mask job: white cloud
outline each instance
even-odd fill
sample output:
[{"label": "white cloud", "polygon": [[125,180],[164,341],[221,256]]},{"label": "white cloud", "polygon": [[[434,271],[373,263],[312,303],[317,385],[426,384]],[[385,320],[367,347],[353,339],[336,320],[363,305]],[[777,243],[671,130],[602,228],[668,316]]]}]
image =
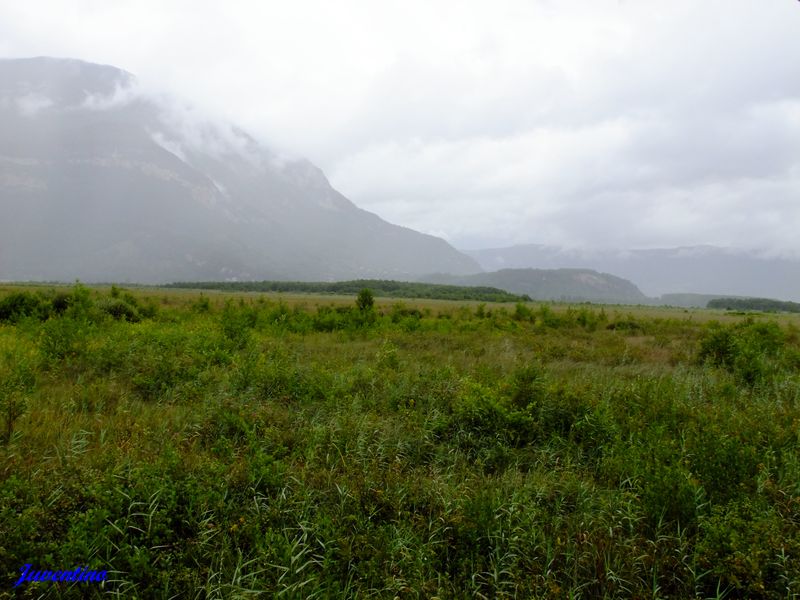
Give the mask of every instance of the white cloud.
[{"label": "white cloud", "polygon": [[113,93],[107,94],[87,94],[81,103],[78,108],[91,110],[104,111],[116,109],[127,105],[134,101],[142,95],[141,90],[135,85],[116,83]]},{"label": "white cloud", "polygon": [[[340,2],[172,2],[102,3],[86,0],[63,3],[34,0],[0,6],[0,54],[69,56],[117,65],[138,75],[143,88],[182,95],[217,119],[234,121],[278,150],[311,157],[354,202],[397,223],[440,234],[463,246],[517,242],[590,245],[748,244],[799,249],[800,139],[800,36],[796,35],[800,6],[794,1],[755,3],[751,0],[661,1],[651,0],[447,2],[344,0]],[[209,135],[192,118],[182,125],[182,139],[224,149],[246,143],[234,133]]]},{"label": "white cloud", "polygon": [[53,102],[51,99],[41,94],[31,92],[15,98],[15,102],[18,112],[27,117],[31,117],[43,110],[52,106]]}]

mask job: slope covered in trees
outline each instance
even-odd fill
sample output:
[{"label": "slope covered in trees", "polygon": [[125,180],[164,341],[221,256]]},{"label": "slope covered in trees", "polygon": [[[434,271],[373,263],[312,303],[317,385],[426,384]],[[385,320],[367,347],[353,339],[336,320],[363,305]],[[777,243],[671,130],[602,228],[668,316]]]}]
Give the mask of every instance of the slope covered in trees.
[{"label": "slope covered in trees", "polygon": [[709,301],[706,307],[720,309],[750,311],[775,312],[791,312],[796,313],[800,312],[800,303],[762,298],[717,298]]}]

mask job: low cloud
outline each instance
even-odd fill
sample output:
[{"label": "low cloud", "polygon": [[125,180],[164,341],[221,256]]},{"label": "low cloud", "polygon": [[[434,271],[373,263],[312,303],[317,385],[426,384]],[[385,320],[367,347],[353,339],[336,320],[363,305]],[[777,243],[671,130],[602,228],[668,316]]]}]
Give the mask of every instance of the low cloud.
[{"label": "low cloud", "polygon": [[244,2],[231,11],[183,2],[164,4],[149,0],[108,8],[83,0],[61,13],[34,1],[0,8],[0,50],[17,55],[49,53],[115,64],[138,74],[148,89],[167,89],[204,109],[167,109],[160,140],[186,156],[194,146],[213,153],[252,152],[251,140],[221,123],[236,122],[272,149],[276,165],[278,153],[307,156],[325,170],[334,185],[357,204],[393,222],[442,235],[463,248],[528,242],[575,246],[749,245],[777,252],[799,250],[800,144],[799,3],[788,1],[756,4],[749,0],[674,1],[582,0],[568,3],[522,0],[433,4],[415,0],[400,5],[344,0],[336,5],[314,0],[276,6]]},{"label": "low cloud", "polygon": [[19,113],[27,117],[33,117],[41,111],[50,107],[54,104],[50,98],[44,95],[32,92],[16,98],[15,97],[14,102]]},{"label": "low cloud", "polygon": [[87,93],[84,99],[77,108],[96,111],[107,111],[122,108],[142,98],[142,90],[138,87],[134,81],[127,81],[123,83],[116,83],[113,92],[104,94],[100,93]]}]

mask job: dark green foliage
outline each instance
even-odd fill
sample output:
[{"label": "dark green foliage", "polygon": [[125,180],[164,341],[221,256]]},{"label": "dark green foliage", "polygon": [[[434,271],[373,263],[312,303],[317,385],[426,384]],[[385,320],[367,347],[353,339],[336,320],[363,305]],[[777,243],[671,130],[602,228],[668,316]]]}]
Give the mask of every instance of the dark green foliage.
[{"label": "dark green foliage", "polygon": [[511,378],[509,387],[510,399],[512,405],[520,409],[529,409],[533,407],[539,407],[543,402],[546,391],[546,375],[543,368],[538,364],[530,364],[515,370]]},{"label": "dark green foliage", "polygon": [[117,298],[110,298],[98,304],[98,308],[116,320],[124,320],[130,322],[137,322],[141,319],[137,308],[124,300]]},{"label": "dark green foliage", "polygon": [[364,288],[360,290],[356,299],[356,305],[359,310],[363,312],[370,311],[374,309],[374,297],[372,291],[368,288]]},{"label": "dark green foliage", "polygon": [[199,313],[207,313],[211,311],[211,305],[209,299],[201,294],[199,298],[195,302],[193,305],[194,310]]},{"label": "dark green foliage", "polygon": [[769,505],[755,498],[741,498],[732,502],[714,506],[707,517],[701,520],[698,549],[699,567],[708,571],[714,580],[718,580],[721,589],[729,590],[734,597],[759,598],[792,598],[800,594],[800,582],[795,574],[800,566],[800,539],[791,527],[787,529],[786,518]]},{"label": "dark green foliage", "polygon": [[241,302],[237,305],[229,300],[226,304],[220,316],[220,321],[224,335],[237,348],[243,348],[249,339],[250,335],[250,330],[256,326],[258,315],[255,309]]},{"label": "dark green foliage", "polygon": [[583,307],[578,310],[576,317],[576,322],[582,327],[588,331],[593,332],[607,321],[607,317],[602,308],[596,312],[585,307]]},{"label": "dark green foliage", "polygon": [[611,330],[623,331],[632,332],[636,332],[641,331],[641,327],[639,323],[632,319],[625,319],[609,323],[606,327],[606,329]]},{"label": "dark green foliage", "polygon": [[520,302],[518,302],[515,307],[515,311],[512,316],[515,320],[520,321],[525,321],[534,322],[534,315],[533,311],[524,304]]},{"label": "dark green foliage", "polygon": [[53,297],[51,301],[54,314],[59,315],[63,315],[71,305],[72,301],[72,295],[64,292],[58,292],[53,295]]},{"label": "dark green foliage", "polygon": [[737,340],[734,332],[731,328],[723,327],[712,322],[704,336],[701,340],[698,354],[698,358],[702,361],[706,361],[715,366],[732,368],[737,352]]},{"label": "dark green foliage", "polygon": [[280,292],[352,295],[368,287],[375,296],[399,298],[423,298],[453,300],[474,300],[490,302],[508,302],[531,301],[527,295],[517,295],[494,287],[478,286],[461,286],[387,280],[355,280],[354,281],[330,282],[253,281],[233,282],[185,282],[173,283],[165,286],[175,288],[217,290],[232,292],[236,291],[251,292]]},{"label": "dark green foliage", "polygon": [[19,356],[8,353],[0,358],[0,417],[3,421],[0,425],[0,444],[7,444],[11,439],[16,421],[23,415],[27,407],[27,397],[34,389],[36,381],[35,366],[33,359],[29,356]]},{"label": "dark green foliage", "polygon": [[17,292],[11,294],[0,300],[0,322],[16,323],[22,319],[30,317],[41,319],[46,318],[53,305],[40,295],[35,294],[28,292]]},{"label": "dark green foliage", "polygon": [[800,312],[800,303],[761,298],[716,298],[711,300],[707,304],[708,308],[744,311],[783,312],[797,313]]},{"label": "dark green foliage", "polygon": [[49,320],[42,325],[40,337],[40,349],[43,356],[46,360],[58,360],[78,357],[84,352],[88,341],[89,325],[72,318],[65,317]]},{"label": "dark green foliage", "polygon": [[750,385],[763,382],[775,368],[773,361],[783,349],[785,333],[774,323],[762,323],[748,319],[740,323],[729,326],[723,326],[718,323],[712,322],[701,339],[698,351],[698,359],[714,366],[727,369],[742,381]]},{"label": "dark green foliage", "polygon": [[718,426],[711,426],[693,431],[687,443],[692,471],[702,484],[708,496],[712,501],[723,503],[733,498],[752,492],[756,482],[760,457],[758,445],[740,437],[735,431],[725,430]]}]

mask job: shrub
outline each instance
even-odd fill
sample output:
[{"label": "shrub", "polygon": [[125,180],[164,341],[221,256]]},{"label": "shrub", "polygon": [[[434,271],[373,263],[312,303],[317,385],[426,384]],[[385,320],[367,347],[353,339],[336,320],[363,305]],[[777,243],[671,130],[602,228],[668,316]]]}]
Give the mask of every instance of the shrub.
[{"label": "shrub", "polygon": [[637,321],[631,317],[627,318],[629,319],[624,319],[609,323],[606,327],[607,330],[611,330],[624,331],[634,333],[641,331],[642,329],[641,325]]},{"label": "shrub", "polygon": [[88,334],[87,326],[71,318],[65,317],[57,319],[49,319],[42,327],[40,339],[40,349],[45,359],[52,360],[59,360],[69,357],[75,357],[80,355],[85,351]]},{"label": "shrub", "polygon": [[391,321],[395,324],[408,322],[409,317],[410,318],[418,321],[422,319],[423,315],[421,311],[415,308],[408,308],[401,303],[397,303],[392,306],[391,312],[389,314]]},{"label": "shrub", "polygon": [[575,424],[586,416],[592,410],[583,393],[559,385],[550,387],[547,391],[539,396],[539,402],[529,405],[529,413],[538,420],[544,434],[568,438]]},{"label": "shrub", "polygon": [[775,322],[757,323],[750,318],[742,322],[731,326],[723,326],[716,322],[711,322],[700,341],[697,354],[698,360],[730,371],[741,382],[751,386],[765,380],[775,368],[769,364],[769,360],[777,356],[785,345],[785,334]]},{"label": "shrub", "polygon": [[323,332],[330,332],[345,329],[350,321],[349,316],[349,306],[346,312],[339,311],[329,306],[319,306],[313,320],[313,330]]},{"label": "shrub", "polygon": [[518,409],[527,409],[532,406],[540,406],[545,392],[546,382],[545,372],[539,364],[530,364],[519,368],[513,372],[509,386],[510,400],[512,405]]},{"label": "shrub", "polygon": [[27,406],[26,396],[33,391],[36,381],[34,368],[29,359],[22,359],[9,355],[0,365],[0,413],[3,419],[3,426],[0,430],[0,443],[7,444],[12,437],[14,426],[18,418],[23,415]]},{"label": "shrub", "polygon": [[539,306],[538,314],[534,313],[536,318],[537,325],[548,328],[557,328],[563,325],[562,319],[546,304],[543,304]]},{"label": "shrub", "polygon": [[71,294],[64,292],[58,292],[51,298],[51,303],[53,311],[56,315],[63,315],[68,310],[72,303],[72,298]]},{"label": "shrub", "polygon": [[791,588],[797,589],[797,553],[800,549],[796,525],[792,526],[770,507],[749,499],[739,501],[713,507],[709,515],[700,521],[700,532],[697,548],[699,567],[710,572],[709,581],[716,584],[705,592],[713,594],[717,582],[735,598],[785,598],[796,597]]},{"label": "shrub", "polygon": [[498,399],[492,390],[472,381],[467,380],[462,383],[461,397],[453,406],[453,413],[448,425],[449,434],[454,437],[459,446],[469,451],[490,445],[521,446],[534,440],[536,436],[536,428],[534,423],[525,413],[507,408]]},{"label": "shrub", "polygon": [[228,300],[220,316],[220,323],[224,334],[227,339],[232,342],[235,348],[243,348],[247,343],[250,337],[250,331],[256,326],[257,320],[257,313],[253,308],[246,306],[241,302],[237,307],[232,301]]},{"label": "shrub", "polygon": [[97,315],[95,307],[91,297],[89,289],[77,282],[71,291],[69,306],[63,315],[79,321],[94,321]]},{"label": "shrub", "polygon": [[692,469],[713,501],[724,502],[751,492],[755,488],[759,459],[759,454],[756,448],[745,440],[729,434],[717,427],[709,427],[696,430],[687,441],[692,451],[691,456]]},{"label": "shrub", "polygon": [[136,322],[140,321],[140,316],[138,310],[133,306],[124,300],[117,298],[105,299],[98,303],[98,308],[103,312],[107,314],[116,320],[122,320],[130,322]]},{"label": "shrub", "polygon": [[356,305],[359,310],[363,312],[370,311],[374,308],[374,297],[372,291],[367,288],[363,288],[359,293],[356,300]]},{"label": "shrub", "polygon": [[512,318],[517,321],[526,321],[530,322],[534,321],[534,315],[533,311],[524,304],[520,302],[516,304],[514,314],[513,312]]},{"label": "shrub", "polygon": [[211,305],[209,299],[201,294],[199,298],[193,303],[192,308],[195,312],[203,314],[211,312]]},{"label": "shrub", "polygon": [[732,367],[736,353],[736,340],[733,331],[729,328],[724,327],[713,321],[709,326],[706,332],[700,341],[698,353],[698,358],[700,362],[706,362],[719,367]]},{"label": "shrub", "polygon": [[0,300],[0,322],[6,322],[15,323],[24,318],[33,317],[42,319],[46,318],[50,310],[50,305],[43,297],[27,292],[15,292]]}]

